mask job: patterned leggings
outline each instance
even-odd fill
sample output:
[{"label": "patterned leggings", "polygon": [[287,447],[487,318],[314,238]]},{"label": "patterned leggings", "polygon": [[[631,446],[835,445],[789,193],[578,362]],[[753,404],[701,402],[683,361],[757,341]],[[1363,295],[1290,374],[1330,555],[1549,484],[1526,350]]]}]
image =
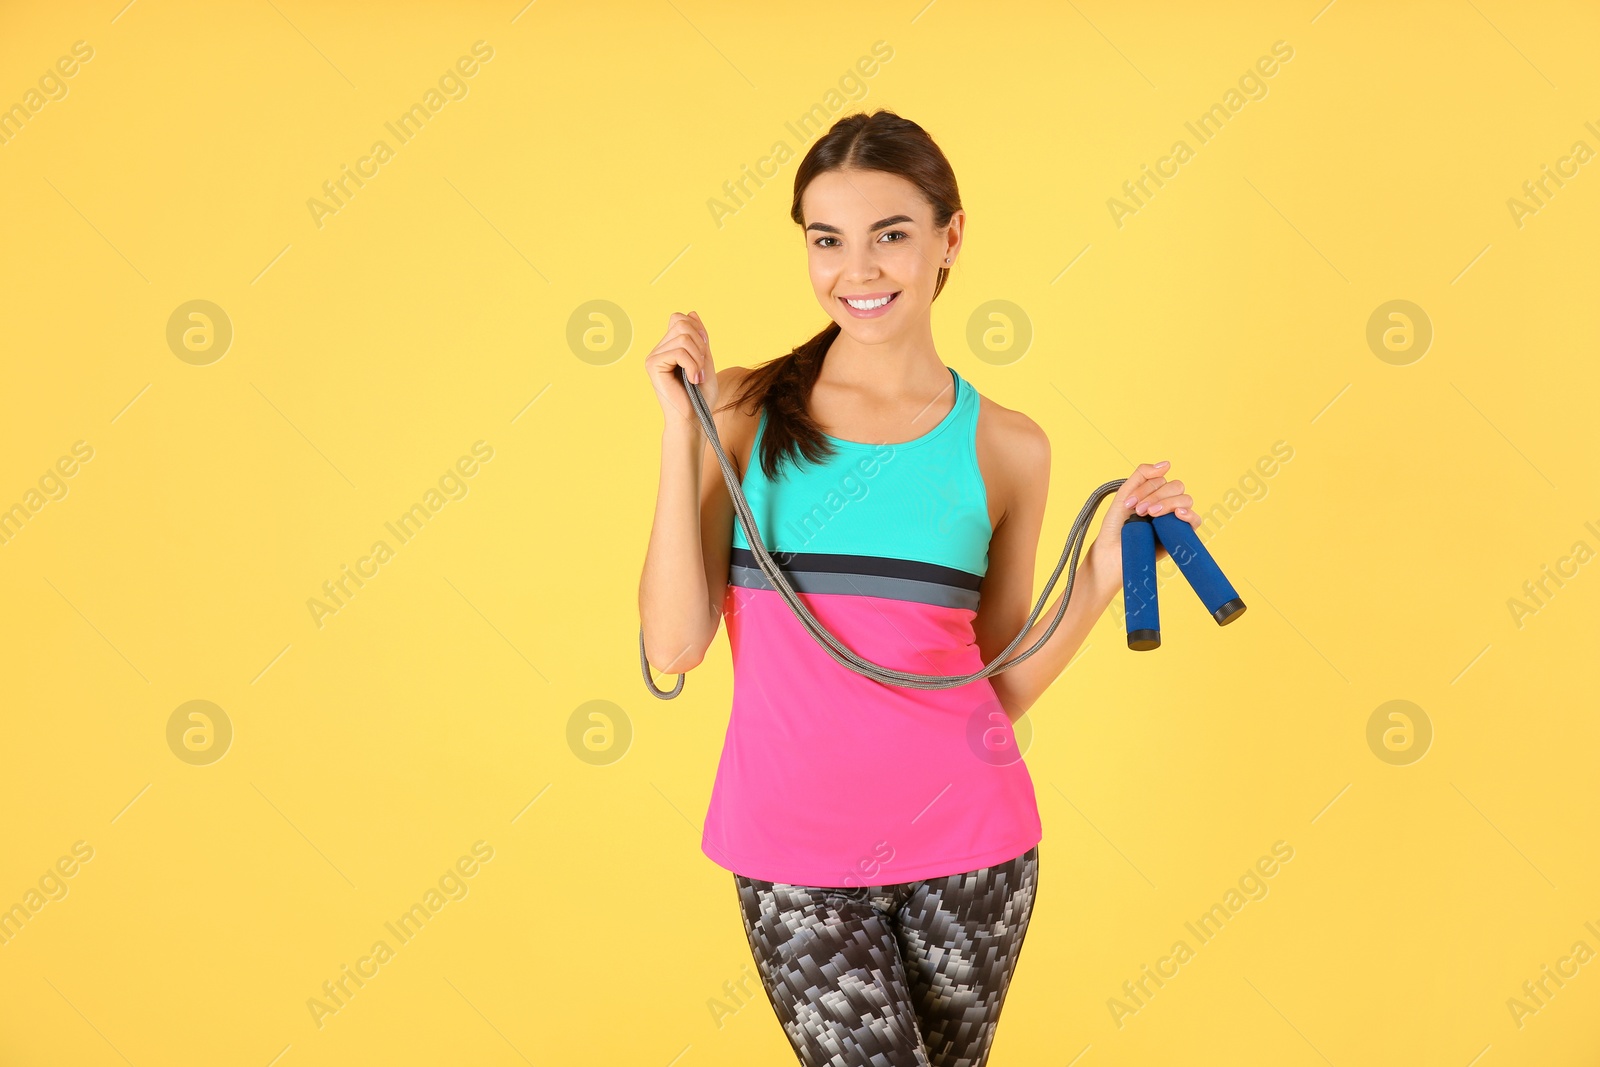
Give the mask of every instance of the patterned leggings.
[{"label": "patterned leggings", "polygon": [[849,889],[765,882],[735,875],[745,930],[769,999],[803,1067],[983,1067],[1031,916],[1037,880],[1038,847],[1013,859],[969,872],[920,881]]}]

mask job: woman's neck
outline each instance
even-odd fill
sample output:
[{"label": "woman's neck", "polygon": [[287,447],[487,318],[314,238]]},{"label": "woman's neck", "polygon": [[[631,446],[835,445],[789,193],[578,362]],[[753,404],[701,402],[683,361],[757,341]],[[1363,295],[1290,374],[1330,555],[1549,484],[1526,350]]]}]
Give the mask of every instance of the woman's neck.
[{"label": "woman's neck", "polygon": [[842,331],[831,343],[818,376],[818,383],[863,396],[889,400],[911,396],[925,396],[930,389],[937,391],[949,384],[949,374],[936,349],[930,323],[914,333],[875,344],[861,344]]}]

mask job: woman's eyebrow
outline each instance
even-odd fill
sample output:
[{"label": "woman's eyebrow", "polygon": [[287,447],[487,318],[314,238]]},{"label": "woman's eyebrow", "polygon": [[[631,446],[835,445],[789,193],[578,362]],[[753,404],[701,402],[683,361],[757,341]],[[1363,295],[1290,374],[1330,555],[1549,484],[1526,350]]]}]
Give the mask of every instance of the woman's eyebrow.
[{"label": "woman's eyebrow", "polygon": [[[912,217],[903,214],[889,217],[872,224],[869,228],[869,232],[884,228],[891,225],[903,223],[911,223],[915,221]],[[831,225],[819,222],[813,222],[806,227],[807,232],[813,229],[829,233],[842,235],[843,231]]]}]

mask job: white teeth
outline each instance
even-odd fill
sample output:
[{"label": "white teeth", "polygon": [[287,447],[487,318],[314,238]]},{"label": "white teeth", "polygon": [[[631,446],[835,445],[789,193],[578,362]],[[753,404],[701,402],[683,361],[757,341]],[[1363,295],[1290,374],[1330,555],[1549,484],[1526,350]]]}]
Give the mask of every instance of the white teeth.
[{"label": "white teeth", "polygon": [[845,302],[855,309],[862,310],[869,310],[880,307],[888,303],[891,297],[886,297],[865,301],[857,301],[846,298]]}]

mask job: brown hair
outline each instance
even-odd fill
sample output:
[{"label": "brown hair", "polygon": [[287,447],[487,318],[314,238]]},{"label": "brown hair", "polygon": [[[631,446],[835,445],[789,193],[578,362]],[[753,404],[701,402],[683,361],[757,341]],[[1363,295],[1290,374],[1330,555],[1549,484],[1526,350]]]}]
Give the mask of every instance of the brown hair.
[{"label": "brown hair", "polygon": [[[961,206],[955,175],[943,152],[921,126],[888,110],[879,109],[871,114],[857,113],[839,119],[807,152],[796,171],[790,216],[797,225],[805,225],[801,208],[802,194],[812,180],[824,172],[847,168],[894,173],[915,184],[932,206],[934,226],[943,228]],[[808,413],[807,402],[829,347],[841,330],[832,320],[824,329],[786,354],[759,365],[745,377],[732,404],[743,406],[755,399],[766,412],[766,422],[759,461],[765,475],[772,480],[785,459],[798,463],[797,454],[815,463],[834,455],[834,448]],[[934,299],[944,286],[949,268],[939,267]]]}]

